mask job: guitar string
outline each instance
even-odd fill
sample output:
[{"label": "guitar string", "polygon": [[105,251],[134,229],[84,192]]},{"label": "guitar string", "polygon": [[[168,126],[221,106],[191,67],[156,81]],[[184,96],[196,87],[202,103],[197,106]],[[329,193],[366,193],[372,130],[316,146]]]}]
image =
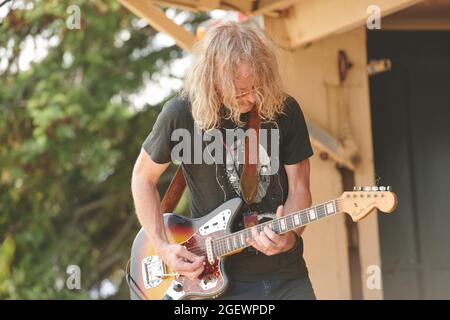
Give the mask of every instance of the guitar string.
[{"label": "guitar string", "polygon": [[[248,232],[249,228],[244,229],[232,234],[226,235],[213,240],[213,248],[217,249],[222,248],[228,251],[234,251],[232,250],[227,250],[225,241],[232,237],[236,237],[244,232]],[[307,212],[313,208],[318,209],[324,208],[326,204],[332,203],[336,201],[338,205],[342,201],[338,199],[334,200],[308,208],[295,212],[291,213],[283,218],[289,217],[293,218],[294,215],[299,214],[307,214]],[[281,216],[280,218],[275,218],[278,220],[272,220],[262,224],[256,226],[260,229],[263,227],[273,223],[276,221],[280,221]],[[197,245],[188,249],[192,252],[194,250],[199,253],[199,251],[195,249],[204,249],[206,245],[200,244],[202,245]],[[297,227],[305,225],[313,221],[309,221]],[[325,212],[325,216],[319,218],[324,218],[328,216]],[[333,212],[333,214],[340,212],[338,210],[337,212]],[[236,248],[236,250],[240,248]],[[200,252],[203,253],[205,252]]]},{"label": "guitar string", "polygon": [[[344,199],[340,198],[333,200],[319,204],[315,206],[307,208],[291,213],[283,217],[285,218],[290,217],[292,220],[294,216],[299,214],[301,215],[306,214],[313,209],[317,212],[318,208],[326,211],[326,205],[336,203],[336,210],[332,214],[328,214],[325,212],[325,216],[319,217],[320,213],[319,212],[317,218],[311,221],[308,217],[308,222],[302,223],[297,228],[304,226],[311,223],[315,221],[343,211],[340,207]],[[217,252],[220,250],[226,251],[222,255],[245,247],[240,246],[236,248],[229,250],[227,245],[226,240],[239,236],[244,232],[248,232],[249,228],[247,228],[242,230],[226,235],[220,237],[212,240],[212,249]],[[205,254],[206,245],[202,244],[193,246],[188,250],[196,254]],[[277,221],[281,221],[281,217],[275,219],[255,226],[261,230],[263,230],[260,228],[269,225]],[[248,247],[251,245],[246,243]]]},{"label": "guitar string", "polygon": [[[290,213],[283,218],[289,217],[293,218],[294,215],[299,214],[307,214],[310,210],[314,208],[314,210],[318,209],[323,208],[328,204],[336,202],[338,206],[339,206],[343,199],[337,199],[319,204],[313,207],[306,208],[296,212]],[[225,250],[225,239],[230,238],[237,235],[247,231],[250,228],[247,228],[236,232],[232,234],[226,235],[212,240],[213,248],[218,249],[221,247]],[[205,254],[206,245],[202,244],[196,245],[186,249],[196,254]],[[261,224],[257,225],[257,228],[261,228],[261,226],[265,226],[280,220],[283,217],[281,217]],[[297,227],[300,227],[306,225],[318,219],[316,219],[303,224]],[[341,212],[342,210],[337,211],[332,213],[335,214]],[[325,213],[325,217],[320,217],[323,218],[330,216]],[[198,249],[203,250],[198,252]],[[222,241],[224,243],[218,243]],[[237,248],[233,250],[240,249]],[[230,251],[229,249],[225,251]]]},{"label": "guitar string", "polygon": [[[336,202],[336,206],[340,207],[341,199],[338,199],[330,201],[312,207],[306,208],[296,212],[290,213],[283,218],[287,218],[294,219],[294,215],[307,215],[309,211],[313,208],[316,212],[317,218],[311,221],[308,217],[308,222],[302,223],[302,219],[300,216],[300,224],[295,228],[291,228],[290,230],[286,230],[286,232],[306,225],[318,220],[343,211],[337,208],[332,214],[326,214],[326,205]],[[225,241],[233,236],[239,236],[248,230],[248,229],[241,230],[231,235],[226,235],[213,240],[217,245],[215,249],[224,249],[226,253],[240,248],[229,250],[226,245]],[[275,219],[256,226],[259,230],[257,231],[262,231],[263,228],[271,224],[274,226],[274,221],[275,223],[278,221],[279,228],[280,226],[279,222],[283,217],[280,217]],[[319,209],[325,210],[323,214],[325,214],[324,216],[320,216]],[[296,224],[291,219],[291,223]],[[251,245],[246,243],[246,247]]]}]

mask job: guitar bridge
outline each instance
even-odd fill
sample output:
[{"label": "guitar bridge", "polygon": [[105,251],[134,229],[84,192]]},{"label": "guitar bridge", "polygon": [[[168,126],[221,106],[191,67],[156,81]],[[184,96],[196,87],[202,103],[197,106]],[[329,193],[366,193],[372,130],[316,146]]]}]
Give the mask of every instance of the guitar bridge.
[{"label": "guitar bridge", "polygon": [[165,266],[162,260],[159,256],[150,256],[143,259],[142,262],[142,272],[144,285],[145,289],[153,288],[159,285],[163,281],[162,278],[165,273]]}]

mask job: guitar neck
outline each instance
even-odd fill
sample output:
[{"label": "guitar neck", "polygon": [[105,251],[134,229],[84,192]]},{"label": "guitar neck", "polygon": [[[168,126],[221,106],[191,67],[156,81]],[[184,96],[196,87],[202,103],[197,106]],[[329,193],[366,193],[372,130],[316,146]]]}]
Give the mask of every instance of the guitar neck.
[{"label": "guitar neck", "polygon": [[[339,207],[339,200],[335,199],[300,211],[289,214],[255,226],[260,233],[266,226],[276,233],[281,234],[291,231],[316,221],[335,214],[341,211]],[[212,243],[213,251],[216,257],[228,255],[234,252],[237,252],[249,246],[246,239],[252,239],[251,227],[216,239]]]}]

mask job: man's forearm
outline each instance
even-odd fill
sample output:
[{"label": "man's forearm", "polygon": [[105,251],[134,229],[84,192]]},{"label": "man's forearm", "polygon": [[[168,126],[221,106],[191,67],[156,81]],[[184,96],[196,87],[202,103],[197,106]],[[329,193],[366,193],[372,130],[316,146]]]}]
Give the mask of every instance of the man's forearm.
[{"label": "man's forearm", "polygon": [[[294,212],[297,212],[303,209],[310,207],[312,202],[311,193],[307,190],[297,191],[289,192],[287,199],[284,205],[284,210],[286,215],[290,214]],[[306,227],[307,226],[303,226],[294,230],[298,236],[302,236],[301,235]]]},{"label": "man's forearm", "polygon": [[156,185],[150,182],[146,179],[138,176],[133,176],[132,181],[132,192],[137,216],[150,241],[154,244],[156,249],[162,244],[168,242],[164,227],[163,218],[160,208],[160,197]]}]

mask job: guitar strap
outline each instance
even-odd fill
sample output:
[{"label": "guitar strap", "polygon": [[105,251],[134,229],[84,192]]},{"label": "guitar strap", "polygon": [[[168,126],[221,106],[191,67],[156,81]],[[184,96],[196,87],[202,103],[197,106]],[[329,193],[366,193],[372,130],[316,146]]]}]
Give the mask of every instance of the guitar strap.
[{"label": "guitar strap", "polygon": [[181,164],[177,169],[165,193],[161,202],[161,209],[162,213],[167,213],[174,212],[175,209],[185,189],[186,185],[186,181],[182,169]]},{"label": "guitar strap", "polygon": [[248,128],[253,130],[256,134],[256,150],[250,150],[249,136],[247,134],[245,137],[245,146],[244,159],[245,157],[242,173],[240,179],[240,187],[242,196],[244,201],[248,204],[254,203],[257,194],[258,188],[258,175],[259,147],[259,132],[261,121],[256,106],[254,106],[250,112],[248,122]]}]

